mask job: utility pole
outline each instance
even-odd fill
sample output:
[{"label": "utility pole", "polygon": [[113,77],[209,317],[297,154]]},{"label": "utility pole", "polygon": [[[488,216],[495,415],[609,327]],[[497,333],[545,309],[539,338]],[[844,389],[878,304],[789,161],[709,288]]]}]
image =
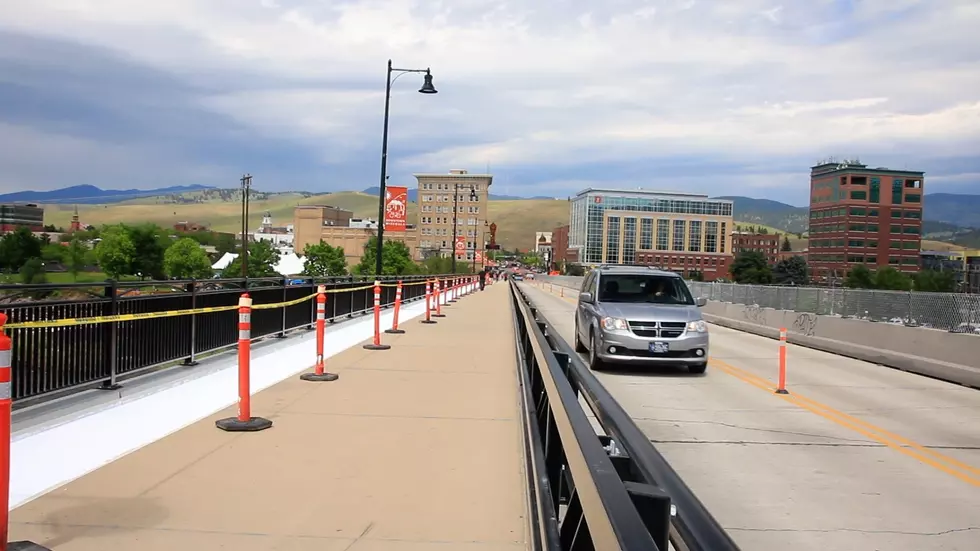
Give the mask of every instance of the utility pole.
[{"label": "utility pole", "polygon": [[248,265],[248,229],[249,199],[252,177],[250,174],[246,174],[241,177],[242,201],[242,244],[241,253],[242,263],[241,261],[242,276],[245,280],[245,288],[247,291]]}]

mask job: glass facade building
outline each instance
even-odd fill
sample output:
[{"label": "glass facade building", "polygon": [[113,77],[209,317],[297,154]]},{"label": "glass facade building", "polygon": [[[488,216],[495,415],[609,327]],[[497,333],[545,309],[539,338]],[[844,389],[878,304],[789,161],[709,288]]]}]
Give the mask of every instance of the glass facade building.
[{"label": "glass facade building", "polygon": [[711,273],[717,273],[716,277],[725,277],[731,256],[731,232],[734,228],[732,202],[701,195],[667,192],[614,190],[589,188],[572,198],[568,247],[577,251],[578,262],[586,266],[604,263],[659,265],[683,272],[700,271],[709,279]]}]

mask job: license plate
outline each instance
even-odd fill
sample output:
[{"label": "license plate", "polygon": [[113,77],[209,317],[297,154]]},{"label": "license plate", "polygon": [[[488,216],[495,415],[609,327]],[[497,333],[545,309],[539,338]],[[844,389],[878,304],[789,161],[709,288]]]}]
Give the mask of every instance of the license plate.
[{"label": "license plate", "polygon": [[649,348],[650,352],[657,354],[669,353],[669,343],[665,342],[653,342],[649,344]]}]

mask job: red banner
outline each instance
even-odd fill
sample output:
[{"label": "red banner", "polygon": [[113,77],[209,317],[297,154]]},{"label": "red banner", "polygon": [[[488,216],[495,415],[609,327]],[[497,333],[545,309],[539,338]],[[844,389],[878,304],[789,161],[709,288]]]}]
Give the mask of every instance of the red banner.
[{"label": "red banner", "polygon": [[383,223],[385,231],[398,232],[402,232],[406,231],[408,201],[407,198],[408,187],[392,187],[390,186],[386,188],[385,198],[384,219]]},{"label": "red banner", "polygon": [[466,240],[465,236],[457,236],[455,244],[455,253],[458,257],[456,258],[465,257],[466,251]]},{"label": "red banner", "polygon": [[481,251],[476,251],[475,254],[474,258],[474,262],[481,263],[483,260],[483,256]]}]

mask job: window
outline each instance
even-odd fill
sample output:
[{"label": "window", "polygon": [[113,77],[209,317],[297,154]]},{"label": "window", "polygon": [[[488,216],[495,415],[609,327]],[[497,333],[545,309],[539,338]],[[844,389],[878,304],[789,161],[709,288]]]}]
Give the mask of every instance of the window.
[{"label": "window", "polygon": [[653,220],[650,218],[643,218],[641,221],[641,238],[640,249],[648,250],[653,249]]},{"label": "window", "polygon": [[920,231],[918,227],[910,226],[908,226],[903,228],[903,233],[906,234],[910,234],[917,235],[921,232]]},{"label": "window", "polygon": [[849,229],[849,231],[862,232],[866,231],[866,226],[863,224],[850,224]]},{"label": "window", "polygon": [[705,252],[709,253],[713,253],[717,252],[718,238],[718,222],[714,221],[707,221],[705,224]]},{"label": "window", "polygon": [[670,221],[666,219],[657,219],[657,227],[656,250],[663,251],[669,250],[669,245],[668,241],[669,237],[669,225]]},{"label": "window", "polygon": [[720,239],[720,243],[719,252],[724,254],[726,251],[727,235],[727,225],[726,221],[721,223]]},{"label": "window", "polygon": [[878,241],[868,241],[867,244],[867,248],[875,248],[875,250],[878,246]]},{"label": "window", "polygon": [[[905,211],[904,213],[904,217],[908,219],[921,219],[921,211]],[[906,200],[908,200],[908,196],[906,196]]]},{"label": "window", "polygon": [[694,305],[694,300],[682,278],[641,274],[623,274],[603,273],[601,279],[601,288],[599,292],[598,300],[605,302],[632,303],[648,303]]},{"label": "window", "polygon": [[850,192],[850,199],[855,200],[867,200],[867,192],[860,190],[855,190]]},{"label": "window", "polygon": [[623,256],[622,263],[627,264],[635,264],[636,238],[636,217],[626,217],[624,220],[624,237]]},{"label": "window", "polygon": [[895,234],[902,233],[901,226],[897,225],[891,225],[890,228],[890,233]]},{"label": "window", "polygon": [[870,224],[868,225],[867,226],[867,231],[876,233],[879,232],[879,225],[877,224]]},{"label": "window", "polygon": [[890,241],[889,246],[890,249],[900,249],[901,247],[901,242],[899,241]]},{"label": "window", "polygon": [[853,207],[849,209],[849,214],[852,216],[865,216],[866,214],[866,209],[862,208]]},{"label": "window", "polygon": [[918,243],[914,241],[904,241],[906,242],[902,242],[902,248],[906,250],[916,250],[920,247],[919,243]]},{"label": "window", "polygon": [[606,255],[605,262],[615,264],[619,262],[620,228],[620,218],[616,216],[612,216],[608,217],[608,223],[606,249]]},{"label": "window", "polygon": [[870,193],[870,197],[869,199],[871,203],[880,203],[880,178],[873,177],[871,178]]},{"label": "window", "polygon": [[893,179],[892,188],[892,205],[898,205],[902,204],[902,200],[903,192],[904,181],[900,179]]},{"label": "window", "polygon": [[861,248],[865,247],[865,242],[862,240],[849,240],[848,243],[848,247]]},{"label": "window", "polygon": [[686,220],[673,220],[673,235],[672,250],[678,252],[684,252]]},{"label": "window", "polygon": [[892,210],[891,213],[891,218],[902,218],[902,211],[898,210]]},{"label": "window", "polygon": [[689,252],[701,252],[701,229],[702,222],[693,220],[690,222],[689,243],[688,248]]},{"label": "window", "polygon": [[868,214],[869,217],[878,217],[879,215],[879,210],[877,209],[869,209]]},{"label": "window", "polygon": [[921,195],[919,194],[907,194],[905,197],[906,202],[911,203],[921,203]]}]

